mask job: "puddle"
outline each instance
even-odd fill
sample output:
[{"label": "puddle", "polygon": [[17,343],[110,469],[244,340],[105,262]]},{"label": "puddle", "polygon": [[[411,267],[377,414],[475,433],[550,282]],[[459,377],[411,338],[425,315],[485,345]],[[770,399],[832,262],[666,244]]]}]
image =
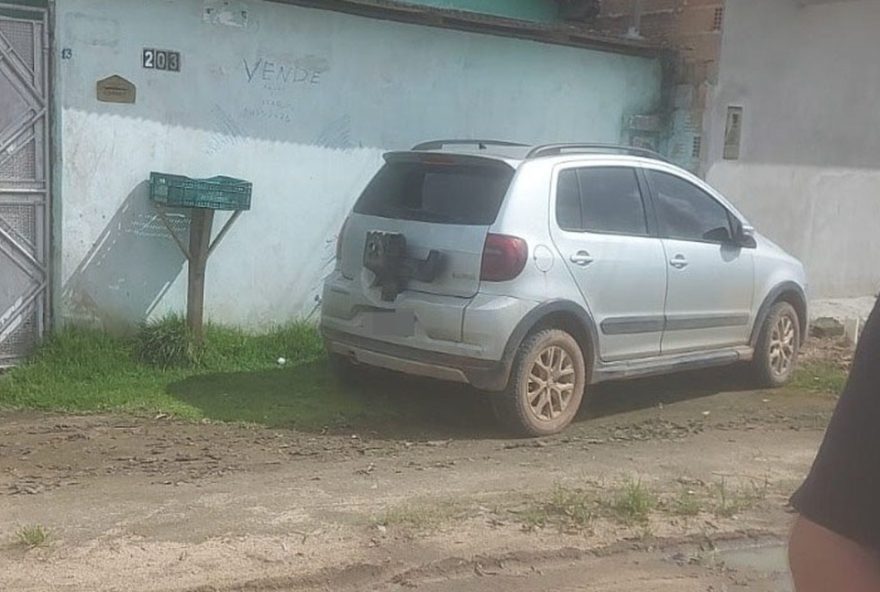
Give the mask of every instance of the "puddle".
[{"label": "puddle", "polygon": [[750,569],[768,573],[782,572],[787,574],[788,568],[787,549],[783,544],[741,548],[737,548],[719,551],[718,558],[730,567],[737,569]]},{"label": "puddle", "polygon": [[793,587],[790,580],[786,545],[777,544],[720,550],[717,555],[717,559],[731,569],[758,572],[772,576],[774,580],[779,582],[781,592],[793,592]]}]

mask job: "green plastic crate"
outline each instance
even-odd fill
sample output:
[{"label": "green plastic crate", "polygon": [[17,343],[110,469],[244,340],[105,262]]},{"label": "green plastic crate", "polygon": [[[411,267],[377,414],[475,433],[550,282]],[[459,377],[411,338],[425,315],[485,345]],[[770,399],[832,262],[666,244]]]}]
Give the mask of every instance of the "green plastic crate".
[{"label": "green plastic crate", "polygon": [[244,180],[223,176],[217,176],[206,179],[194,179],[183,176],[154,172],[150,173],[150,198],[157,203],[170,207],[197,208],[205,208],[217,210],[250,210],[252,183]]}]

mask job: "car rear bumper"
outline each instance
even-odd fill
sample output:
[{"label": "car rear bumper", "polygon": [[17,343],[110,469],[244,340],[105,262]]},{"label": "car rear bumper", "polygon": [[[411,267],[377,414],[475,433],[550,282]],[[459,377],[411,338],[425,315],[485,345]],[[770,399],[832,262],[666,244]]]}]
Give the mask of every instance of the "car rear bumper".
[{"label": "car rear bumper", "polygon": [[509,360],[493,361],[423,350],[354,335],[328,328],[323,326],[321,330],[328,351],[351,359],[356,363],[379,367],[403,373],[468,384],[482,390],[499,391],[506,387],[511,365]]}]

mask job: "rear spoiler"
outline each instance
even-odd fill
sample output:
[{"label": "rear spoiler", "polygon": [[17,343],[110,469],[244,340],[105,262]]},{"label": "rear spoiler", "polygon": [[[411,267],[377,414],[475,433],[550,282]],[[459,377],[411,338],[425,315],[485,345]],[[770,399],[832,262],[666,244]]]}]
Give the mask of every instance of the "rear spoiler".
[{"label": "rear spoiler", "polygon": [[386,162],[417,162],[436,165],[460,165],[485,166],[502,165],[511,168],[515,168],[509,161],[497,156],[477,154],[468,154],[444,152],[416,151],[393,151],[382,154]]}]

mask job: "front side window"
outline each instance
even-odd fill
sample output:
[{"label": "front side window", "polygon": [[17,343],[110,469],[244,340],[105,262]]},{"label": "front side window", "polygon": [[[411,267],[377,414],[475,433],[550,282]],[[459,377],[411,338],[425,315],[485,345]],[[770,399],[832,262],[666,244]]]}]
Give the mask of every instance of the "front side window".
[{"label": "front side window", "polygon": [[694,241],[722,243],[731,240],[732,234],[728,211],[710,195],[692,183],[674,175],[649,169],[647,174],[655,195],[661,235],[666,238]]}]

